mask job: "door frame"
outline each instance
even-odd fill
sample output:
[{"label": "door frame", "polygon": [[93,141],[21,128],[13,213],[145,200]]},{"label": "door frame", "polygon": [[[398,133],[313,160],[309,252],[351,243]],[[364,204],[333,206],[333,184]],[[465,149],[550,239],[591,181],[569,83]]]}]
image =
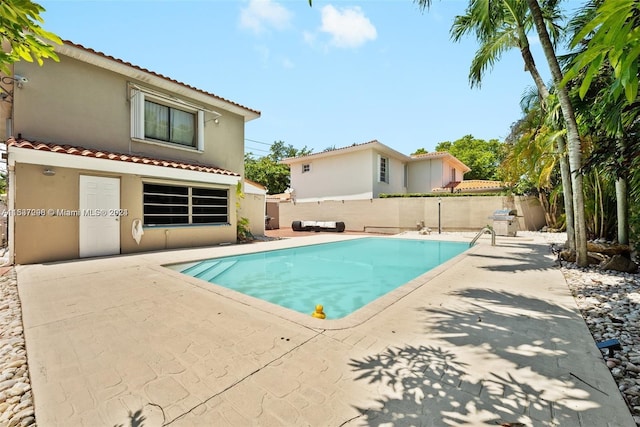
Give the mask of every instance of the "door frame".
[{"label": "door frame", "polygon": [[[120,199],[121,181],[119,177],[101,176],[84,174],[80,174],[79,179],[78,224],[79,258],[98,256],[104,256],[120,254],[121,248],[120,227],[120,219],[118,215],[120,210]],[[104,184],[108,183],[115,184],[115,197],[110,199],[101,197],[95,205],[89,206],[86,197],[88,189],[87,185],[92,182]],[[89,235],[92,226],[107,226],[104,233]],[[98,241],[105,243],[103,249],[87,243]],[[105,234],[111,228],[112,235]],[[99,188],[98,196],[105,196],[104,192],[100,194]],[[115,222],[117,226],[112,225],[111,221]],[[85,239],[92,239],[91,242]]]}]

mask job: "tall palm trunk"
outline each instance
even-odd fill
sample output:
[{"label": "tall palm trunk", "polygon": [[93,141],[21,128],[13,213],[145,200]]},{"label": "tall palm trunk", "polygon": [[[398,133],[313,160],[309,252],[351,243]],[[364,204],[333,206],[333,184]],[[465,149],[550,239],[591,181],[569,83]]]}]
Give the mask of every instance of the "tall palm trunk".
[{"label": "tall palm trunk", "polygon": [[557,154],[559,158],[559,162],[563,191],[563,196],[566,219],[566,227],[569,246],[569,249],[576,250],[576,241],[575,222],[573,198],[573,191],[572,182],[565,138],[561,136],[556,140],[557,148]]},{"label": "tall palm trunk", "polygon": [[[618,242],[621,244],[629,244],[628,199],[628,189],[626,177],[627,174],[623,171],[621,175],[616,178],[615,185],[616,196],[617,216],[617,232]],[[621,137],[618,142],[618,146],[624,154],[626,150],[626,141]]]},{"label": "tall palm trunk", "polygon": [[621,244],[629,244],[628,206],[628,202],[627,198],[628,192],[627,182],[625,178],[620,177],[616,179],[615,185],[617,209],[617,232],[618,242]]},{"label": "tall palm trunk", "polygon": [[[573,194],[570,170],[566,147],[566,143],[563,137],[559,137],[556,142],[563,189],[563,196],[566,219],[566,225],[569,248],[575,250],[576,246],[574,220]],[[521,29],[519,38],[521,42],[520,50],[525,66],[525,70],[529,72],[533,79],[537,88],[541,101],[542,106],[544,111],[548,111],[546,102],[550,95],[545,83],[538,71],[529,45],[527,36],[523,29]]]},{"label": "tall palm trunk", "polygon": [[560,105],[567,130],[570,173],[573,190],[573,199],[577,263],[580,267],[588,265],[587,254],[586,228],[584,210],[583,181],[582,176],[579,171],[582,162],[581,143],[575,114],[569,96],[567,87],[560,85],[563,77],[553,46],[546,28],[541,10],[537,0],[527,0],[533,21],[550,68],[554,83],[556,87]]}]

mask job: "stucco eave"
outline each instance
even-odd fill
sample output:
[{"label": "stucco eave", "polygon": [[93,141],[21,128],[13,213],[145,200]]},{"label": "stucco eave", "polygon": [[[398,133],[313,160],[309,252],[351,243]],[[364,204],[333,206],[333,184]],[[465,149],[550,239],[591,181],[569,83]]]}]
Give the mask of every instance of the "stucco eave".
[{"label": "stucco eave", "polygon": [[222,109],[244,117],[245,122],[251,121],[260,117],[260,113],[255,111],[230,102],[226,102],[222,99],[211,96],[182,84],[161,77],[107,57],[95,54],[83,49],[65,43],[61,45],[56,45],[55,49],[57,53],[116,73],[137,81],[147,83],[153,86],[167,91],[171,93],[187,97],[207,105]]},{"label": "stucco eave", "polygon": [[437,152],[435,153],[430,153],[424,156],[414,156],[410,157],[410,162],[414,163],[433,160],[437,159],[441,159],[445,162],[449,163],[461,169],[465,173],[471,171],[469,167],[457,158],[451,154],[447,152]]}]

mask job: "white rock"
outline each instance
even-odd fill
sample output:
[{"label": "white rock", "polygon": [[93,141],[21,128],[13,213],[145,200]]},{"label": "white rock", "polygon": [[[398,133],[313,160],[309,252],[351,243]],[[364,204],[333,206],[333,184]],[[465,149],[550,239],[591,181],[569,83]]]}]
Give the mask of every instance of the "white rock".
[{"label": "white rock", "polygon": [[7,364],[6,366],[10,368],[14,367],[18,368],[22,366],[26,363],[26,359],[17,359]]},{"label": "white rock", "polygon": [[33,408],[28,408],[18,412],[12,417],[11,418],[9,422],[8,427],[14,427],[19,425],[22,419],[26,417],[31,416],[35,413],[34,412]]},{"label": "white rock", "polygon": [[30,416],[23,418],[20,423],[20,426],[22,427],[26,427],[34,424],[35,423],[35,419],[33,416]]},{"label": "white rock", "polygon": [[9,379],[11,380],[6,380],[2,382],[0,382],[0,391],[3,391],[8,389],[14,386],[18,381],[15,379]]},{"label": "white rock", "polygon": [[26,392],[30,390],[31,388],[30,384],[29,384],[25,382],[18,382],[10,389],[9,390],[10,394],[11,394],[15,396],[22,395]]}]

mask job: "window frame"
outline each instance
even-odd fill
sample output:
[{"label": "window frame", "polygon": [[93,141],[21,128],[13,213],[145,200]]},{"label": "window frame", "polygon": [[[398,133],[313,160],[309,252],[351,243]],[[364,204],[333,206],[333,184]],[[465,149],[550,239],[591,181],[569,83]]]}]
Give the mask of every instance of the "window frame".
[{"label": "window frame", "polygon": [[[378,182],[383,182],[389,184],[389,157],[381,156],[383,155],[378,155]],[[383,164],[384,161],[384,166]]]},{"label": "window frame", "polygon": [[405,188],[408,188],[409,184],[409,165],[406,163],[404,163],[403,168],[403,184]]},{"label": "window frame", "polygon": [[[145,140],[150,140],[179,145],[191,148],[197,148],[197,111],[193,111],[183,108],[178,108],[172,105],[165,104],[153,99],[145,97],[145,131],[144,136]],[[175,135],[179,132],[179,125],[181,121],[181,116],[187,120],[189,133],[186,135],[185,142],[181,142]],[[151,132],[147,128],[149,117],[149,107],[153,110],[157,110],[158,116],[152,125]],[[163,125],[166,121],[166,126]],[[151,135],[152,132],[156,134]]]},{"label": "window frame", "polygon": [[[229,217],[230,213],[229,204],[229,189],[227,188],[172,184],[150,181],[144,181],[143,185],[142,198],[143,226],[148,227],[176,227],[229,225]],[[166,218],[170,221],[162,222],[152,221],[151,218]],[[216,218],[216,221],[199,221],[198,218]],[[201,203],[205,201],[221,201],[225,203]],[[203,209],[210,209],[209,213],[202,213]],[[184,221],[173,221],[177,218],[184,218]],[[156,211],[149,211],[154,208],[155,206]],[[187,199],[182,201],[176,199]],[[220,212],[214,214],[216,210]]]},{"label": "window frame", "polygon": [[[132,86],[130,102],[131,106],[131,139],[145,143],[156,144],[184,150],[204,152],[204,117],[205,109],[180,100],[171,100],[166,97],[148,90]],[[153,103],[172,109],[194,114],[195,124],[195,128],[194,145],[189,145],[146,137],[145,132],[145,105],[147,100]]]},{"label": "window frame", "polygon": [[311,172],[311,164],[309,163],[305,163],[307,164],[302,164],[302,173],[306,173]]}]

